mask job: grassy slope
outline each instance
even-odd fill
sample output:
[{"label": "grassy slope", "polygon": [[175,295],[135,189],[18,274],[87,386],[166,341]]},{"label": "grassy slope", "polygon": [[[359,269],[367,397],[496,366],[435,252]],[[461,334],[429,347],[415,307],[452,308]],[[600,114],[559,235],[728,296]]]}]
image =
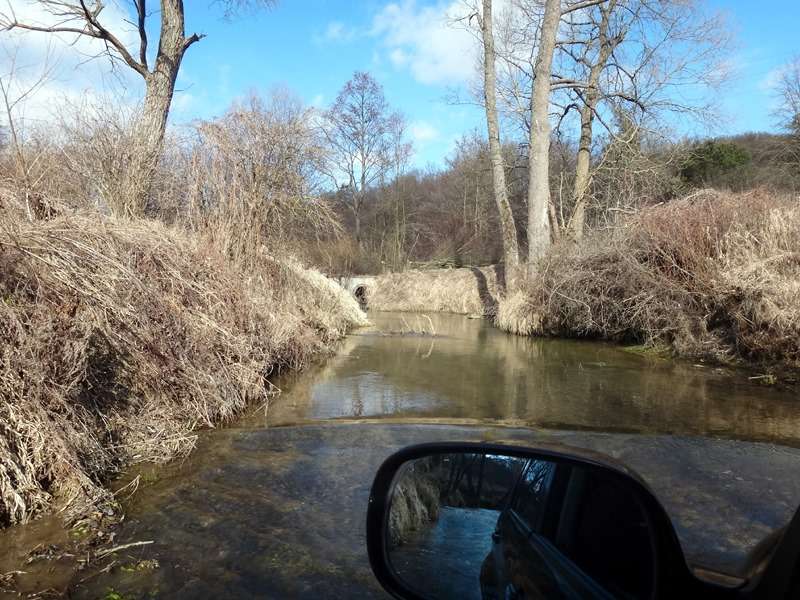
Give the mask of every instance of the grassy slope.
[{"label": "grassy slope", "polygon": [[366,320],[353,299],[328,278],[293,263],[262,256],[247,270],[233,264],[202,240],[152,221],[111,219],[94,213],[79,213],[32,223],[0,202],[0,525],[24,521],[55,504],[67,506],[67,514],[82,515],[89,507],[111,499],[104,485],[121,467],[135,461],[164,461],[192,450],[195,438],[192,431],[228,420],[249,403],[266,401],[270,389],[265,377],[277,370],[299,368],[350,329]]},{"label": "grassy slope", "polygon": [[378,276],[368,291],[368,303],[370,308],[377,310],[419,312],[432,311],[462,314],[491,315],[495,312],[499,294],[496,268],[491,267],[475,268],[442,269],[423,271],[414,270],[398,273],[391,273]]}]

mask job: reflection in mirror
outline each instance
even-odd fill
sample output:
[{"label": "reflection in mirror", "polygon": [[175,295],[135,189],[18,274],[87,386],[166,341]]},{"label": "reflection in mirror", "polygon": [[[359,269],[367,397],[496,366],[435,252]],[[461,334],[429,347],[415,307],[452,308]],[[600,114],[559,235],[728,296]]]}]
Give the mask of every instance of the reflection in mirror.
[{"label": "reflection in mirror", "polygon": [[475,453],[430,455],[404,464],[395,477],[387,523],[388,558],[397,577],[420,595],[437,600],[447,598],[497,600],[513,598],[647,598],[653,595],[655,580],[655,560],[652,536],[645,510],[633,491],[603,470],[566,463]]}]

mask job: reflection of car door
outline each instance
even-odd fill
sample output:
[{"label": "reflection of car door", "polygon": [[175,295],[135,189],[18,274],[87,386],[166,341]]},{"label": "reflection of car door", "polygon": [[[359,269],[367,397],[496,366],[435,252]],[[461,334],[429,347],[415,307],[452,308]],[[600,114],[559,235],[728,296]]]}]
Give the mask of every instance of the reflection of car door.
[{"label": "reflection of car door", "polygon": [[531,461],[525,468],[512,497],[509,508],[501,512],[493,537],[493,559],[496,572],[495,589],[495,597],[504,599],[549,597],[547,593],[551,586],[548,581],[547,573],[537,573],[535,562],[530,560],[528,548],[528,540],[533,530],[539,528],[545,513],[547,497],[555,475],[555,465],[549,462]]},{"label": "reflection of car door", "polygon": [[497,572],[496,597],[505,599],[558,598],[613,598],[557,548],[553,542],[557,536],[561,512],[572,469],[547,462],[531,461],[519,481],[509,508],[501,513],[493,539],[494,560]]}]

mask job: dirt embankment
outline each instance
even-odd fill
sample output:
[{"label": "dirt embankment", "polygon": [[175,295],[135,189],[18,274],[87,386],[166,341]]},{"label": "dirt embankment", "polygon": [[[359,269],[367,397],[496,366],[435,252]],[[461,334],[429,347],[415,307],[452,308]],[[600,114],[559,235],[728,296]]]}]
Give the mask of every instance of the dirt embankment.
[{"label": "dirt embankment", "polygon": [[385,311],[425,312],[430,311],[472,315],[492,316],[496,312],[503,278],[502,269],[497,267],[474,267],[468,268],[424,270],[414,270],[377,276],[367,291],[367,303],[370,309]]},{"label": "dirt embankment", "polygon": [[106,484],[123,466],[140,461],[165,461],[192,450],[197,429],[225,422],[250,403],[267,401],[272,389],[266,377],[281,369],[298,369],[366,318],[353,298],[332,281],[293,262],[261,256],[248,268],[235,264],[202,239],[150,220],[121,220],[86,212],[33,221],[0,201],[0,526],[25,521],[55,505],[65,509],[65,515],[79,517],[90,508],[113,501]]}]

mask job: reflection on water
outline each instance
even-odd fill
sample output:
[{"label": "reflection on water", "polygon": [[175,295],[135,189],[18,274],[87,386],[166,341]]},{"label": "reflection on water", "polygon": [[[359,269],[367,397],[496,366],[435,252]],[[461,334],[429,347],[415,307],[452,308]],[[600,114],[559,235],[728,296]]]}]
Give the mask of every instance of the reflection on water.
[{"label": "reflection on water", "polygon": [[481,567],[492,548],[491,536],[497,522],[499,511],[495,510],[472,508],[455,508],[447,506],[441,508],[437,519],[431,527],[422,530],[401,546],[391,552],[391,564],[400,578],[413,588],[432,598],[458,598],[464,600],[481,600],[480,578]]},{"label": "reflection on water", "polygon": [[602,343],[520,337],[504,334],[482,320],[433,313],[429,317],[437,335],[387,335],[383,332],[399,332],[414,324],[413,317],[394,313],[371,313],[373,327],[346,338],[338,355],[318,369],[283,380],[292,390],[269,409],[268,424],[275,425],[334,418],[393,417],[476,419],[557,428],[706,435],[800,445],[800,403],[795,393],[750,382],[746,376],[703,366],[646,357]]}]

